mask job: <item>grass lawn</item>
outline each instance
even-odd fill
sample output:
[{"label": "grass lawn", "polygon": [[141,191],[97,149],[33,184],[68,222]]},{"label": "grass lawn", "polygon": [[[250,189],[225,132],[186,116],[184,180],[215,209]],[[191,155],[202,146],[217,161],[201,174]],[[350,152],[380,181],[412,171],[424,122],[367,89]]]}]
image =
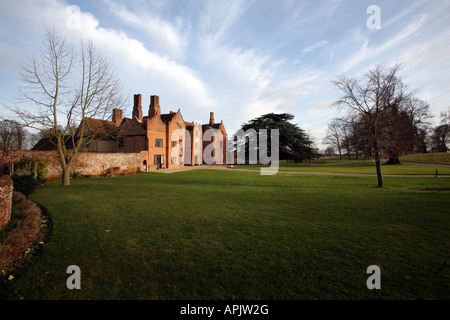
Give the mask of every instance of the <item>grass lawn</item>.
[{"label": "grass lawn", "polygon": [[[339,163],[326,162],[330,160],[324,160],[325,162],[320,164],[296,164],[288,163],[290,164],[281,163],[278,170],[281,171],[317,172],[338,173],[365,174],[376,174],[375,162],[344,161]],[[402,164],[398,165],[382,165],[382,173],[386,175],[435,175],[437,169],[439,175],[450,175],[450,167],[435,166],[431,164],[426,166],[422,165],[417,165]],[[263,166],[259,165],[234,165],[233,169],[251,169],[258,170]]]},{"label": "grass lawn", "polygon": [[430,163],[439,164],[450,165],[450,153],[446,152],[448,153],[432,153],[422,154],[424,153],[416,154],[404,155],[400,157],[401,161],[407,162],[418,163]]},{"label": "grass lawn", "polygon": [[[21,277],[11,282],[6,298],[13,299],[308,299],[449,299],[450,268],[449,263],[450,191],[420,191],[425,188],[450,188],[450,178],[386,178],[387,189],[375,189],[376,178],[282,174],[267,177],[251,172],[196,170],[170,174],[151,173],[111,178],[73,179],[70,187],[60,188],[59,182],[51,183],[29,197],[46,208],[53,222],[53,231],[40,259]],[[366,268],[377,264],[381,269],[381,290],[368,290]],[[81,270],[81,290],[68,290],[66,268],[77,264]]]}]

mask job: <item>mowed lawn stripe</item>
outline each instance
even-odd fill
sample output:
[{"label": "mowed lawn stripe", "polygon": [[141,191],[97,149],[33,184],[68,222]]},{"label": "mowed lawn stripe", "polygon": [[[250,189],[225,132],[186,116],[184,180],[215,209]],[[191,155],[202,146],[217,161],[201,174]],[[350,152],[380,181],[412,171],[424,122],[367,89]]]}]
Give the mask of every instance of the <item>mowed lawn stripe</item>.
[{"label": "mowed lawn stripe", "polygon": [[[448,298],[448,253],[449,227],[448,210],[450,199],[448,191],[420,191],[416,189],[450,187],[450,179],[428,179],[386,178],[388,189],[373,188],[377,182],[372,178],[296,175],[263,176],[249,172],[197,170],[165,175],[154,173],[123,177],[73,180],[69,188],[61,188],[58,183],[49,184],[30,197],[48,210],[54,224],[53,233],[40,258],[27,273],[14,282],[8,298],[43,299],[359,299],[375,298],[390,299]],[[368,265],[379,265],[382,273],[382,290],[369,290],[366,286]],[[82,273],[80,290],[67,290],[68,265],[78,265]]]}]

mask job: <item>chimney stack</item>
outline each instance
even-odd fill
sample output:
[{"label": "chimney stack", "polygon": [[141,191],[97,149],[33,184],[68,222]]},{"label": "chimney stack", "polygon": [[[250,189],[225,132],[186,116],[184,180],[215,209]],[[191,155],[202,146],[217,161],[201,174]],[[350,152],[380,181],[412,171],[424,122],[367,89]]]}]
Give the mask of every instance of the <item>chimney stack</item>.
[{"label": "chimney stack", "polygon": [[159,96],[153,95],[152,95],[150,99],[149,114],[149,118],[153,117],[153,116],[157,115],[159,116],[161,114],[159,102]]},{"label": "chimney stack", "polygon": [[112,122],[117,126],[119,126],[121,123],[123,119],[123,110],[119,109],[113,109]]},{"label": "chimney stack", "polygon": [[210,112],[210,119],[209,124],[212,126],[214,123],[214,112]]},{"label": "chimney stack", "polygon": [[133,118],[135,118],[140,121],[142,121],[143,117],[141,101],[141,94],[135,94],[134,96],[134,100],[133,115],[132,113]]}]

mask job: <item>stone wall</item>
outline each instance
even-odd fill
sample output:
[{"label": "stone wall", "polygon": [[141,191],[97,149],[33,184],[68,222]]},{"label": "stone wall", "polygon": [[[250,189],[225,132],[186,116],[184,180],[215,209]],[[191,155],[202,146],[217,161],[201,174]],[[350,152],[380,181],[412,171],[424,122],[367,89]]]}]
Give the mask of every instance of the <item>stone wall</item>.
[{"label": "stone wall", "polygon": [[[139,153],[108,153],[86,152],[79,152],[75,166],[74,171],[79,174],[84,175],[99,175],[106,174],[111,171],[118,173],[126,171],[131,172],[143,169],[143,161],[147,159],[147,152],[143,151]],[[24,150],[22,151],[14,151],[0,152],[0,168],[9,167],[14,163],[22,159],[31,159],[42,160],[47,164],[49,172],[48,179],[57,179],[61,177],[61,168],[58,156],[56,151],[38,151]]]},{"label": "stone wall", "polygon": [[9,176],[0,176],[0,229],[6,225],[10,219],[11,213],[12,200],[13,186],[13,182]]}]

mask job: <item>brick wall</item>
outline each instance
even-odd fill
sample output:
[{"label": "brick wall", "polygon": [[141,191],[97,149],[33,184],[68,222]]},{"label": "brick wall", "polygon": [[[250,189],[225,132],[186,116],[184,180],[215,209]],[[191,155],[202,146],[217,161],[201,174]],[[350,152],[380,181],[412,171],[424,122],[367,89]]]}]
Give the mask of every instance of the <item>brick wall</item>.
[{"label": "brick wall", "polygon": [[[100,175],[106,173],[109,169],[118,168],[122,171],[135,171],[138,167],[142,169],[143,165],[143,161],[147,159],[147,151],[142,151],[139,153],[108,153],[80,152],[78,155],[74,170],[78,173],[84,175]],[[37,151],[25,150],[23,151],[14,151],[0,152],[0,167],[10,166],[11,162],[16,162],[22,159],[35,159],[44,161],[47,165],[49,170],[48,179],[61,178],[61,168],[56,151]]]},{"label": "brick wall", "polygon": [[[147,126],[148,146],[148,170],[155,170],[159,168],[165,168],[167,164],[168,159],[166,157],[166,150],[168,143],[166,139],[166,126],[164,122],[158,117],[152,117],[148,122]],[[154,156],[160,156],[163,158],[162,161],[163,162],[160,166],[155,164]],[[156,147],[155,142],[156,138],[162,140],[162,147]]]},{"label": "brick wall", "polygon": [[8,222],[10,218],[11,214],[12,197],[13,187],[13,182],[9,176],[0,176],[0,229],[4,227]]}]

